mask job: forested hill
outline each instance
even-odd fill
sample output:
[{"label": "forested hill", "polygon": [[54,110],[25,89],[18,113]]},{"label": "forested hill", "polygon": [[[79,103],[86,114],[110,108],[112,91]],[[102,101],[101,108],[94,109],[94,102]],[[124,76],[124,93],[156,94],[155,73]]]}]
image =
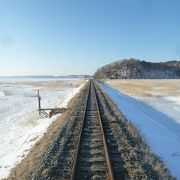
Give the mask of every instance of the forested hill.
[{"label": "forested hill", "polygon": [[180,78],[180,61],[179,61],[157,62],[157,63],[142,61],[135,59],[130,58],[132,59],[126,59],[114,62],[110,64],[104,66],[100,68],[95,72],[94,77],[96,79],[175,79]]}]

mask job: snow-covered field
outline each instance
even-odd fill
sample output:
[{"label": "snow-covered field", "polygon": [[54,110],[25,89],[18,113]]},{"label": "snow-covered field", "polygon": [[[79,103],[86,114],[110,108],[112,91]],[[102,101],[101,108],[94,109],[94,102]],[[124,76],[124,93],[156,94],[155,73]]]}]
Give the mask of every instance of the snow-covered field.
[{"label": "snow-covered field", "polygon": [[[106,84],[101,84],[102,88],[106,91],[111,98],[118,106],[122,112],[127,118],[130,121],[136,126],[147,143],[151,148],[153,152],[159,156],[166,164],[168,168],[172,174],[174,176],[178,179],[180,179],[180,95],[176,94],[175,96],[171,96],[163,95],[163,89],[161,92],[162,96],[152,97],[154,96],[142,97],[134,97],[121,92],[118,88],[114,89],[110,87]],[[159,87],[161,90],[161,85],[159,83]],[[149,83],[146,81],[145,86]],[[131,91],[133,94],[133,87]],[[180,92],[178,88],[177,91]]]},{"label": "snow-covered field", "polygon": [[37,90],[40,90],[40,94],[42,98],[42,107],[47,108],[66,107],[68,102],[80,89],[83,85],[85,81],[78,79],[74,80],[66,79],[67,80],[61,79],[7,79],[9,78],[4,79],[0,78],[0,179],[7,177],[11,169],[25,157],[28,153],[31,147],[41,138],[43,134],[47,129],[50,124],[60,115],[57,115],[51,118],[39,117],[37,110],[38,106],[37,97]]}]

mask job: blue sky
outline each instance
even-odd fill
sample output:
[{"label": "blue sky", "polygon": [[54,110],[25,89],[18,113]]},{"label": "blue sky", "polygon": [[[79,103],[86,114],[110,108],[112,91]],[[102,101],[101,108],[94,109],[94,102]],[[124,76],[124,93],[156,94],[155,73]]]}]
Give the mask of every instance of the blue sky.
[{"label": "blue sky", "polygon": [[142,60],[153,61],[180,60],[180,0],[84,0],[0,0],[0,75],[30,75],[34,74],[38,75],[47,74],[56,75],[79,74],[93,74],[97,68],[105,64],[124,58],[137,58]]}]

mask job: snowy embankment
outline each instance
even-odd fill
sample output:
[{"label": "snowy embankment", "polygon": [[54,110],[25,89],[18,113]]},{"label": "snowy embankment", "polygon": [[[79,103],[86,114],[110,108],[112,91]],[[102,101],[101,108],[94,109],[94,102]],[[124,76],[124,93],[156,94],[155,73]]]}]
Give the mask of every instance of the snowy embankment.
[{"label": "snowy embankment", "polygon": [[174,97],[152,98],[135,98],[124,94],[117,90],[111,88],[105,84],[101,84],[101,86],[104,90],[117,105],[121,111],[127,118],[127,119],[133,123],[152,150],[152,152],[159,156],[166,164],[168,168],[172,174],[174,176],[178,179],[180,179],[180,97]]},{"label": "snowy embankment", "polygon": [[47,108],[66,107],[69,101],[80,89],[83,85],[85,81],[77,80],[45,80],[20,80],[15,81],[14,79],[8,81],[4,80],[0,80],[0,145],[0,179],[5,178],[9,175],[11,169],[23,159],[28,153],[32,147],[43,135],[46,131],[50,124],[60,116],[60,115],[53,116],[52,118],[46,118],[38,115],[37,109],[38,105],[37,100],[37,90],[40,89],[40,94],[42,98],[42,107]]}]

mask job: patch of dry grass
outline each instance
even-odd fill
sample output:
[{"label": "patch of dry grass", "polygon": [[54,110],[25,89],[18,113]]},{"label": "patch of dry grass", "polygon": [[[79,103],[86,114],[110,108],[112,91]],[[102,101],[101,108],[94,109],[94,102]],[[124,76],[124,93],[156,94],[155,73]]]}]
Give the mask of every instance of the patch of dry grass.
[{"label": "patch of dry grass", "polygon": [[163,96],[180,96],[180,80],[108,80],[107,83],[112,87],[118,90],[119,90],[125,94],[133,96],[138,97],[146,98],[147,96],[149,98]]},{"label": "patch of dry grass", "polygon": [[6,89],[4,90],[3,91],[5,96],[9,96],[13,95],[11,91],[7,89]]},{"label": "patch of dry grass", "polygon": [[80,86],[81,83],[82,85],[83,80],[81,81],[79,81],[71,83],[70,81],[49,81],[45,83],[43,81],[41,84],[43,90],[43,88],[51,90],[52,89],[61,88],[65,87],[63,88],[75,88]]}]

